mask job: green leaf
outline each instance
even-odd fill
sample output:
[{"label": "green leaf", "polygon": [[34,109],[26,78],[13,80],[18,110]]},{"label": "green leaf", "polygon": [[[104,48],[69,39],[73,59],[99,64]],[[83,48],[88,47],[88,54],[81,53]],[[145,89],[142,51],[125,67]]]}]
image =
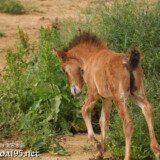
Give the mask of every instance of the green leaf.
[{"label": "green leaf", "polygon": [[35,151],[39,151],[43,150],[44,147],[45,149],[46,144],[47,143],[42,140],[40,140],[36,142],[32,145],[32,147]]},{"label": "green leaf", "polygon": [[61,103],[61,96],[56,96],[55,99],[55,122],[56,122],[58,118],[58,114],[60,110],[59,107]]},{"label": "green leaf", "polygon": [[55,143],[56,147],[53,147],[49,152],[50,154],[55,155],[68,155],[68,154],[63,146],[62,146],[55,140],[53,140],[53,143]]}]

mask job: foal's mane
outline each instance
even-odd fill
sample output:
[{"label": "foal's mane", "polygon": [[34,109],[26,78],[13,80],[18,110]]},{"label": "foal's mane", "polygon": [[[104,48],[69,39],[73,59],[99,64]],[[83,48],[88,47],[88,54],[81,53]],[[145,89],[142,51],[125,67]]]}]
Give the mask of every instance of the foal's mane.
[{"label": "foal's mane", "polygon": [[92,33],[89,32],[91,31],[82,31],[84,32],[80,32],[80,34],[75,36],[71,41],[68,46],[62,48],[63,51],[66,52],[73,48],[74,47],[80,44],[86,44],[94,46],[100,48],[107,48],[107,47],[104,41],[102,40],[94,34]]}]

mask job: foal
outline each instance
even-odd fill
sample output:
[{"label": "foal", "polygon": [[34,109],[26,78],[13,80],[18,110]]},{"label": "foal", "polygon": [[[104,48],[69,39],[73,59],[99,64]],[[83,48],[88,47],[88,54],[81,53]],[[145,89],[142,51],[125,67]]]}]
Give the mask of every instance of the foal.
[{"label": "foal", "polygon": [[[154,130],[154,118],[152,106],[147,100],[145,96],[143,81],[143,71],[139,62],[140,62],[141,54],[139,50],[134,47],[129,49],[126,54],[120,54],[113,51],[107,48],[105,42],[89,32],[82,32],[71,41],[68,47],[65,47],[60,50],[53,49],[55,53],[58,57],[62,59],[62,69],[66,74],[68,78],[70,86],[71,92],[74,96],[80,95],[85,80],[88,87],[85,103],[82,109],[82,114],[86,124],[89,138],[93,141],[96,147],[99,151],[99,156],[102,156],[102,154],[106,149],[105,141],[106,137],[106,133],[109,122],[110,113],[112,105],[112,98],[114,103],[117,108],[119,115],[123,122],[123,128],[125,136],[126,141],[125,156],[124,160],[130,160],[131,144],[131,138],[133,131],[133,124],[129,114],[127,110],[127,98],[130,93],[134,103],[141,107],[143,113],[147,122],[149,130],[150,140],[150,145],[151,149],[154,153],[158,160],[160,160],[160,147],[157,142],[155,137]],[[101,130],[101,144],[96,138],[92,127],[90,111],[94,106],[96,102],[101,96],[103,103],[102,107],[101,116],[99,122]]]}]

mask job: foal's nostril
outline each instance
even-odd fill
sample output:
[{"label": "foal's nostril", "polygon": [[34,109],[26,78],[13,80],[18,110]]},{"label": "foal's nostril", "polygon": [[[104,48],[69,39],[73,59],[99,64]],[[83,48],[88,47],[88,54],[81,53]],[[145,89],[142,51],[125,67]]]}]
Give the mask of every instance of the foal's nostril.
[{"label": "foal's nostril", "polygon": [[77,87],[74,85],[72,85],[71,89],[71,93],[75,96],[79,96],[81,94],[81,90]]},{"label": "foal's nostril", "polygon": [[74,93],[76,96],[76,88],[74,86]]}]

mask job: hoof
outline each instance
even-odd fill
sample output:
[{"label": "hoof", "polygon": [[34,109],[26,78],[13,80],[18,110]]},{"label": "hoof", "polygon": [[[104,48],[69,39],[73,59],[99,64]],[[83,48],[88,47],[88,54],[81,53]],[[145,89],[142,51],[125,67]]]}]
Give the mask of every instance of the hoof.
[{"label": "hoof", "polygon": [[95,147],[98,151],[102,151],[102,147],[100,143],[98,142],[96,142]]},{"label": "hoof", "polygon": [[104,147],[103,145],[102,150],[104,153],[108,150],[106,150],[106,146]]},{"label": "hoof", "polygon": [[103,160],[103,153],[102,152],[98,152],[96,155],[96,160]]},{"label": "hoof", "polygon": [[94,145],[95,147],[98,151],[102,151],[102,146],[100,142],[94,137],[90,137],[90,139]]}]

